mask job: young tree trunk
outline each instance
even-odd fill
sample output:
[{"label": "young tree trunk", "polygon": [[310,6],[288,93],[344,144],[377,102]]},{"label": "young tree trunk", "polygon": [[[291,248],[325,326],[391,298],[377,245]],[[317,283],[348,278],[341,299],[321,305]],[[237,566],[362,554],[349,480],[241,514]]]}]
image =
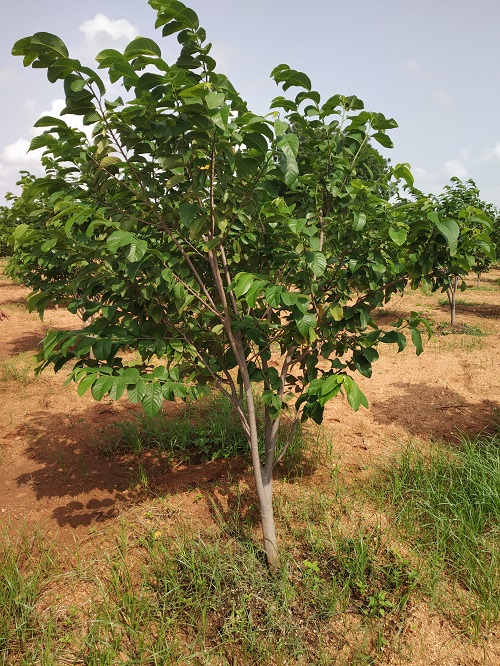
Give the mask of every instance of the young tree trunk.
[{"label": "young tree trunk", "polygon": [[273,570],[276,566],[278,558],[278,550],[274,516],[273,501],[272,470],[269,474],[263,474],[263,497],[259,497],[259,509],[261,520],[263,544],[269,569]]},{"label": "young tree trunk", "polygon": [[453,276],[452,282],[450,286],[446,291],[450,307],[451,319],[451,325],[453,326],[455,325],[456,309],[456,295],[458,284],[458,276]]},{"label": "young tree trunk", "polygon": [[477,273],[477,288],[480,288],[481,274],[482,273]]},{"label": "young tree trunk", "polygon": [[258,430],[257,417],[251,384],[248,377],[244,375],[243,380],[247,405],[247,416],[249,427],[249,432],[247,436],[251,454],[253,471],[258,499],[258,504],[261,522],[264,549],[268,566],[272,571],[275,567],[278,559],[278,551],[273,508],[273,488],[272,483],[273,469],[272,458],[269,465],[269,441],[265,442],[266,454],[266,464],[262,465],[260,458],[258,446]]}]

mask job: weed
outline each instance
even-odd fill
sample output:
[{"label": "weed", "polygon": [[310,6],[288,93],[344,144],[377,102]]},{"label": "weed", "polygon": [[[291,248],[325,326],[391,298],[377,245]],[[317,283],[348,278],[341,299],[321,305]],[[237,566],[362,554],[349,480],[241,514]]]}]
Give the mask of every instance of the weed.
[{"label": "weed", "polygon": [[[131,421],[120,422],[112,425],[104,434],[104,444],[99,444],[107,453],[120,452],[131,452],[138,456],[146,450],[157,450],[167,464],[174,460],[189,461],[203,461],[248,454],[248,445],[240,421],[227,400],[218,394],[214,394],[206,398],[187,403],[178,417],[173,417],[161,411],[156,417],[149,417],[144,414],[136,417]],[[306,447],[306,441],[300,426],[292,433],[288,422],[283,422],[277,446],[278,455],[286,444],[287,449],[281,465],[282,473],[290,477],[300,476],[304,468],[304,454]],[[318,443],[322,436],[318,431],[316,439]]]},{"label": "weed", "polygon": [[460,334],[472,336],[483,336],[488,335],[480,327],[466,323],[455,323],[453,326],[445,322],[440,322],[435,326],[434,333],[436,335],[445,336],[453,334]]},{"label": "weed", "polygon": [[30,382],[35,380],[34,371],[35,363],[33,358],[30,354],[22,353],[15,357],[4,360],[0,367],[0,380],[5,382],[14,381],[27,386]]},{"label": "weed", "polygon": [[0,534],[1,585],[0,586],[0,664],[14,663],[14,655],[23,655],[43,631],[40,619],[36,611],[36,602],[41,589],[50,576],[57,572],[57,567],[50,547],[43,546],[41,536],[37,534],[30,537],[26,536],[20,537],[15,543],[8,535],[6,531]]},{"label": "weed", "polygon": [[[474,301],[470,301],[463,299],[458,298],[455,302],[456,306],[465,307],[465,308],[470,307],[475,307],[483,305],[483,302]],[[439,305],[449,307],[449,302],[447,298],[443,298],[438,301]]]},{"label": "weed", "polygon": [[[380,503],[389,504],[397,522],[408,535],[413,545],[435,571],[444,571],[465,590],[473,594],[469,599],[465,621],[473,631],[497,621],[500,616],[500,552],[498,545],[500,530],[500,436],[494,435],[471,439],[463,437],[459,449],[451,450],[436,447],[428,458],[415,447],[408,447],[394,463],[383,479],[379,478],[373,487]],[[432,583],[435,589],[439,577]]]}]

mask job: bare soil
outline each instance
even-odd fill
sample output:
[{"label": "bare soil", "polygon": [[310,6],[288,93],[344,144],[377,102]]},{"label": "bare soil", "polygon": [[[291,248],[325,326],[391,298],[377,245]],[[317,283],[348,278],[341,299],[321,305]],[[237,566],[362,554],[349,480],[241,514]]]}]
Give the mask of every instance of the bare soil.
[{"label": "bare soil", "polygon": [[[105,429],[112,422],[131,418],[138,409],[123,399],[118,402],[97,402],[88,394],[79,398],[74,385],[64,386],[65,374],[46,371],[34,379],[34,355],[43,336],[51,328],[79,327],[80,320],[63,309],[47,310],[43,323],[26,309],[28,290],[0,274],[0,398],[0,526],[13,530],[41,528],[64,546],[87,541],[91,535],[115,524],[119,516],[139,511],[147,496],[138,481],[138,470],[132,457],[104,455],[98,445]],[[411,344],[401,353],[389,346],[382,350],[371,379],[360,378],[360,385],[368,398],[371,408],[354,413],[341,398],[329,403],[324,424],[332,432],[333,458],[347,480],[362,480],[375,466],[395,453],[410,438],[425,445],[430,440],[455,441],[459,431],[474,435],[492,426],[493,419],[500,417],[500,376],[498,365],[500,346],[500,270],[494,270],[483,276],[481,289],[475,288],[475,276],[471,276],[457,306],[457,320],[463,325],[480,329],[485,335],[461,333],[434,336],[424,347],[424,353],[418,358]],[[182,506],[182,519],[194,528],[208,526],[213,520],[213,505],[218,502],[223,512],[230,509],[231,481],[248,473],[241,461],[219,462],[163,468],[153,456],[145,461],[150,489],[168,500],[174,523],[177,507]],[[492,632],[481,646],[471,646],[450,623],[423,604],[413,608],[401,639],[403,648],[377,664],[404,664],[410,666],[500,665],[500,632]],[[390,323],[414,310],[425,312],[436,325],[449,320],[448,306],[439,304],[445,295],[417,292],[392,302],[376,315],[381,322]],[[320,468],[300,482],[316,485],[325,470]],[[174,419],[180,406],[173,404],[165,407]],[[283,492],[278,480],[276,493]]]}]

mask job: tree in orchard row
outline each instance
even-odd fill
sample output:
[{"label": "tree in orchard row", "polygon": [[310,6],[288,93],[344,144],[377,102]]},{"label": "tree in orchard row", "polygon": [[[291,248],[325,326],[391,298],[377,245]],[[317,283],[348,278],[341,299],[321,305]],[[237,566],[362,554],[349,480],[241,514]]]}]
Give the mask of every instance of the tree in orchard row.
[{"label": "tree in orchard row", "polygon": [[[417,205],[393,206],[391,195],[399,180],[413,182],[406,164],[376,171],[360,159],[372,141],[391,147],[387,131],[396,127],[396,121],[366,110],[358,97],[338,95],[322,100],[305,74],[280,64],[271,75],[284,92],[271,102],[271,113],[264,117],[252,113],[226,77],[218,72],[196,13],[176,0],[149,0],[164,36],[176,35],[181,49],[176,63],[167,64],[154,40],[137,37],[121,53],[110,48],[96,55],[99,66],[113,83],[120,81],[128,99],[106,99],[106,84],[98,73],[70,57],[64,43],[54,35],[40,32],[16,42],[12,53],[23,56],[25,65],[46,69],[49,82],[63,81],[66,98],[64,113],[80,115],[91,132],[91,139],[59,118],[43,117],[35,125],[47,129],[30,146],[44,149],[47,174],[28,186],[23,196],[40,204],[14,234],[17,252],[28,252],[23,271],[34,290],[28,305],[42,314],[49,302],[64,298],[71,312],[81,310],[90,324],[80,330],[51,331],[44,340],[39,368],[53,365],[56,372],[68,364],[80,395],[90,388],[95,399],[118,399],[125,393],[153,416],[166,400],[195,399],[212,387],[226,396],[240,419],[250,449],[267,562],[275,566],[278,551],[272,503],[273,472],[288,446],[276,447],[282,419],[322,421],[325,404],[342,392],[355,410],[368,403],[351,374],[370,377],[380,343],[394,343],[403,350],[408,329],[419,354],[422,348],[418,314],[381,331],[370,313],[409,286],[418,287],[424,275],[437,289],[448,277],[434,268],[436,256],[451,238],[440,217],[415,212]],[[142,362],[130,367],[120,355],[130,348],[138,350]],[[256,394],[261,395],[263,415],[256,408]],[[262,430],[263,452],[259,452],[259,426]],[[62,256],[65,270],[58,274]]]},{"label": "tree in orchard row", "polygon": [[424,197],[418,192],[414,192],[419,199],[422,210],[428,210],[436,221],[440,218],[443,231],[447,233],[448,243],[442,247],[435,260],[435,267],[448,277],[440,289],[447,294],[450,311],[450,322],[453,327],[456,322],[456,297],[460,280],[462,292],[466,289],[465,277],[473,270],[477,276],[477,283],[479,287],[481,274],[487,270],[496,257],[496,249],[499,230],[498,213],[495,207],[479,199],[479,191],[472,179],[464,183],[458,178],[453,176],[450,185],[445,186],[441,194]]},{"label": "tree in orchard row", "polygon": [[[452,177],[450,185],[445,186],[443,193],[435,198],[435,202],[447,217],[457,220],[459,231],[456,256],[462,259],[462,265],[458,262],[458,271],[452,270],[452,281],[447,290],[447,294],[450,306],[452,324],[455,324],[455,307],[456,295],[459,277],[472,270],[477,274],[477,287],[480,286],[481,275],[488,270],[495,257],[495,253],[500,226],[499,221],[500,217],[497,209],[492,205],[481,200],[479,191],[474,181],[470,179],[464,183],[458,177]],[[462,282],[464,289],[466,283]]]}]

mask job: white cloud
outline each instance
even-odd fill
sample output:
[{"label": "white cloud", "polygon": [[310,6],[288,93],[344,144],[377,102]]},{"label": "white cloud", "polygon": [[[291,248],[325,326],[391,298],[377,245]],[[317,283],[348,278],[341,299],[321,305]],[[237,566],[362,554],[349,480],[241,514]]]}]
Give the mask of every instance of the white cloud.
[{"label": "white cloud", "polygon": [[40,161],[42,150],[28,152],[30,141],[24,138],[21,138],[16,141],[4,147],[0,155],[0,187],[4,190],[10,190],[19,193],[19,188],[13,185],[19,180],[19,172],[25,170],[36,175],[42,175],[43,171]]},{"label": "white cloud", "polygon": [[418,166],[411,168],[415,178],[415,183],[416,187],[426,193],[438,194],[442,192],[444,186],[449,184],[450,179],[455,176],[462,180],[466,180],[471,176],[468,168],[464,162],[457,158],[446,161],[440,168],[432,171]]},{"label": "white cloud", "polygon": [[39,162],[39,156],[41,152],[40,150],[28,152],[30,143],[27,139],[21,138],[13,143],[6,146],[3,150],[1,155],[1,159],[3,163],[18,165],[25,165]]},{"label": "white cloud", "polygon": [[426,73],[424,69],[419,65],[415,59],[409,59],[401,66],[401,70],[404,74],[410,78],[423,77]]},{"label": "white cloud", "polygon": [[3,84],[9,84],[14,82],[18,79],[18,75],[13,70],[9,69],[0,69],[0,83]]},{"label": "white cloud", "polygon": [[457,159],[453,159],[446,162],[443,169],[443,173],[448,179],[454,176],[458,177],[461,180],[465,180],[471,176],[466,166],[461,161]]},{"label": "white cloud", "polygon": [[[47,128],[40,128],[32,127],[29,132],[28,138],[22,137],[4,147],[0,154],[0,188],[12,190],[17,193],[20,189],[12,186],[19,178],[18,171],[26,170],[36,175],[43,175],[44,171],[40,160],[44,149],[29,151],[30,142],[32,137],[41,134]],[[65,106],[65,101],[59,98],[53,100],[49,108],[38,114],[38,118],[45,116],[58,117]],[[81,116],[66,115],[62,118],[71,126],[83,131],[90,137],[92,126],[83,126]],[[27,100],[28,106],[33,100]]]},{"label": "white cloud", "polygon": [[445,90],[441,89],[434,94],[434,98],[438,103],[444,107],[448,107],[452,104],[453,100],[453,99]]},{"label": "white cloud", "polygon": [[99,12],[94,18],[84,22],[79,26],[79,30],[84,33],[86,42],[91,43],[95,41],[110,40],[116,41],[124,37],[130,41],[138,35],[137,29],[127,19],[119,19],[113,20]]},{"label": "white cloud", "polygon": [[491,148],[485,151],[481,157],[479,158],[479,162],[486,163],[498,161],[500,160],[500,141],[497,141],[495,145]]}]

